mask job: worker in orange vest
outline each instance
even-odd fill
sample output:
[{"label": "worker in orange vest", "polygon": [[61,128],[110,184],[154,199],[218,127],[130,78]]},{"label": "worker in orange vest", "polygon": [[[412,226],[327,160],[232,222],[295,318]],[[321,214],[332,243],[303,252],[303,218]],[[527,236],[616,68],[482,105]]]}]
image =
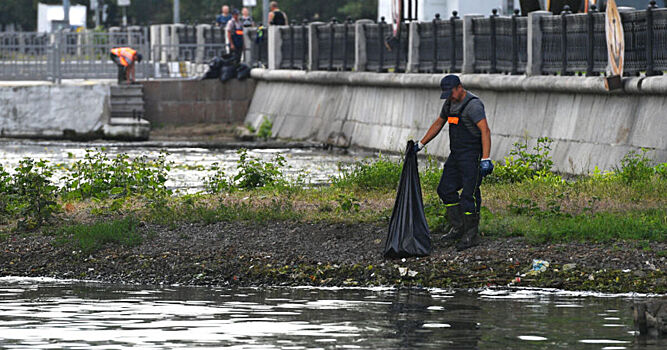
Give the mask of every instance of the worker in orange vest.
[{"label": "worker in orange vest", "polygon": [[118,84],[125,82],[128,84],[135,82],[135,63],[142,61],[142,55],[135,50],[129,47],[120,47],[111,49],[110,57],[118,66]]}]

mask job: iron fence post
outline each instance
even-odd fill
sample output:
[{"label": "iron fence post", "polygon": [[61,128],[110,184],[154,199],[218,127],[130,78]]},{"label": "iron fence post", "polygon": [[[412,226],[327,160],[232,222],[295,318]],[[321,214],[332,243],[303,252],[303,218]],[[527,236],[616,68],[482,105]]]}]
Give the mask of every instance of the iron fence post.
[{"label": "iron fence post", "polygon": [[588,25],[587,36],[587,69],[586,76],[594,76],[594,30],[595,26],[594,19],[595,21],[594,15],[597,10],[597,6],[594,4],[592,4],[588,13],[587,18]]},{"label": "iron fence post", "polygon": [[379,54],[379,61],[378,72],[382,72],[383,71],[384,61],[384,31],[385,17],[383,16],[382,15],[381,20],[378,24],[378,32]]},{"label": "iron fence post", "polygon": [[295,38],[294,29],[295,21],[293,20],[289,23],[290,39],[290,44],[291,42],[290,49],[290,69],[294,69],[295,67]]},{"label": "iron fence post", "polygon": [[438,24],[440,20],[440,14],[436,12],[435,17],[432,21],[433,25],[433,31],[432,35],[433,39],[433,65],[432,69],[433,73],[437,73],[438,55],[438,42],[437,38],[438,28]]},{"label": "iron fence post", "polygon": [[347,17],[346,21],[344,23],[344,38],[343,43],[344,47],[343,54],[343,61],[342,70],[345,71],[347,70],[347,64],[349,51],[348,48],[348,29],[349,31],[348,25],[352,23],[352,21],[351,17]]},{"label": "iron fence post", "polygon": [[307,70],[308,68],[308,58],[307,60],[308,54],[308,42],[307,23],[308,23],[306,19],[303,19],[302,22],[302,65],[301,65],[303,70]]},{"label": "iron fence post", "polygon": [[512,18],[512,32],[511,30],[512,38],[512,62],[511,75],[518,75],[518,41],[517,18],[519,15],[519,10],[515,8]]},{"label": "iron fence post", "polygon": [[655,71],[654,66],[654,39],[653,16],[653,10],[657,8],[656,1],[651,0],[647,8],[646,13],[647,32],[646,51],[647,65],[646,72],[646,76],[650,76],[661,75],[663,72]]},{"label": "iron fence post", "polygon": [[569,5],[565,5],[561,14],[561,55],[562,61],[561,76],[570,75],[567,71],[567,15],[571,13]]},{"label": "iron fence post", "polygon": [[450,72],[454,72],[456,69],[456,52],[457,48],[456,43],[456,20],[460,18],[457,16],[458,12],[454,10],[450,18],[451,32],[451,39],[450,62]]},{"label": "iron fence post", "polygon": [[329,58],[329,64],[328,69],[329,71],[333,70],[334,53],[335,45],[335,25],[337,21],[336,17],[332,17],[330,24],[330,31],[329,35],[330,39],[329,45],[330,43]]},{"label": "iron fence post", "polygon": [[498,9],[493,9],[490,18],[490,43],[491,48],[490,67],[490,73],[496,73],[497,58],[496,55],[496,29],[495,18],[498,17]]}]

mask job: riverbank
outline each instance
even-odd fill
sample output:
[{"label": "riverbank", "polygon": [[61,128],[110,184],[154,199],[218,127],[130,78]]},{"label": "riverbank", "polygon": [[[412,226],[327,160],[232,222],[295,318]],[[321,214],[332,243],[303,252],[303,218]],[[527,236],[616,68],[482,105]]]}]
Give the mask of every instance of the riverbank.
[{"label": "riverbank", "polygon": [[[260,224],[247,222],[185,223],[174,226],[138,223],[138,232],[142,239],[141,243],[132,247],[110,243],[93,253],[83,252],[69,242],[64,242],[56,235],[33,234],[13,235],[5,239],[0,254],[0,276],[37,276],[84,279],[120,283],[245,286],[274,285],[353,286],[409,286],[451,288],[470,288],[513,285],[610,292],[667,293],[667,256],[667,242],[653,242],[649,249],[639,242],[623,241],[608,243],[575,242],[535,244],[520,237],[484,237],[479,246],[460,252],[438,240],[439,235],[434,235],[434,248],[430,257],[399,260],[385,260],[382,256],[387,227],[374,223],[344,223],[267,221]],[[546,271],[535,275],[530,274],[533,259],[541,259],[551,263]]]}]

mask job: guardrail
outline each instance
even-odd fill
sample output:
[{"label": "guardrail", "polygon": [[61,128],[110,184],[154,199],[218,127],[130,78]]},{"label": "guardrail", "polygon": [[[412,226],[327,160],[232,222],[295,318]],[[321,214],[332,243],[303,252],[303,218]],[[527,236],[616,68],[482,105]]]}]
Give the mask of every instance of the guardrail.
[{"label": "guardrail", "polygon": [[[389,40],[393,27],[382,18],[379,22],[367,20],[337,22],[336,18],[327,23],[318,22],[244,29],[244,62],[254,67],[267,67],[273,69],[324,70],[429,73],[451,72],[544,75],[600,75],[606,73],[608,63],[605,30],[605,15],[597,11],[593,5],[587,14],[571,14],[567,8],[558,16],[542,11],[532,12],[526,17],[519,16],[517,11],[511,16],[499,16],[495,9],[490,16],[466,15],[461,19],[455,11],[449,19],[441,20],[438,14],[433,21],[402,24],[399,37]],[[176,24],[145,27],[128,27],[126,31],[111,27],[108,34],[95,32],[42,34],[36,33],[0,33],[0,79],[44,79],[57,80],[70,77],[99,78],[114,77],[115,68],[107,56],[111,47],[128,45],[140,49],[146,61],[137,72],[137,77],[152,77],[166,74],[189,77],[197,70],[178,68],[176,74],[171,74],[175,66],[183,63],[200,66],[228,51],[225,29],[209,25],[188,25]],[[659,9],[652,0],[646,10],[620,8],[625,40],[625,60],[624,71],[626,75],[655,75],[667,70],[667,9]]]}]

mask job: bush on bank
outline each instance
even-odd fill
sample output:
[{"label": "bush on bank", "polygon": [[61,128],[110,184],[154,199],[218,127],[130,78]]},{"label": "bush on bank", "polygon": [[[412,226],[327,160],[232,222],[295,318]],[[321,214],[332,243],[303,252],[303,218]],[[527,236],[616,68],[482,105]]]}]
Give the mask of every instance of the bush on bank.
[{"label": "bush on bank", "polygon": [[[373,222],[383,224],[389,217],[402,166],[401,162],[381,156],[376,160],[359,162],[348,166],[339,165],[339,173],[331,177],[331,186],[304,189],[305,178],[287,179],[283,172],[286,162],[282,155],[276,155],[270,162],[248,155],[248,151],[241,148],[235,176],[229,176],[216,164],[209,168],[210,175],[204,179],[206,193],[173,196],[166,184],[171,164],[166,161],[166,152],[153,161],[143,157],[130,158],[126,153],[111,158],[103,151],[88,151],[84,158],[70,166],[56,186],[52,179],[52,166],[43,161],[24,159],[11,175],[0,167],[0,216],[3,226],[14,222],[20,230],[33,229],[67,215],[53,216],[72,203],[85,203],[91,214],[93,223],[99,216],[109,217],[136,216],[141,219],[172,226],[182,222],[248,221],[262,223],[281,220]],[[553,172],[550,156],[551,139],[541,138],[531,150],[525,142],[517,143],[504,164],[497,163],[494,173],[483,182],[482,232],[495,236],[524,236],[533,241],[639,239],[664,241],[667,236],[667,215],[665,210],[667,187],[667,164],[652,165],[645,152],[630,152],[613,172],[595,172],[587,176],[567,180]],[[427,219],[432,230],[438,232],[447,229],[443,206],[435,191],[441,174],[441,163],[428,156],[420,173]],[[73,236],[76,230],[63,231],[65,235]]]}]

